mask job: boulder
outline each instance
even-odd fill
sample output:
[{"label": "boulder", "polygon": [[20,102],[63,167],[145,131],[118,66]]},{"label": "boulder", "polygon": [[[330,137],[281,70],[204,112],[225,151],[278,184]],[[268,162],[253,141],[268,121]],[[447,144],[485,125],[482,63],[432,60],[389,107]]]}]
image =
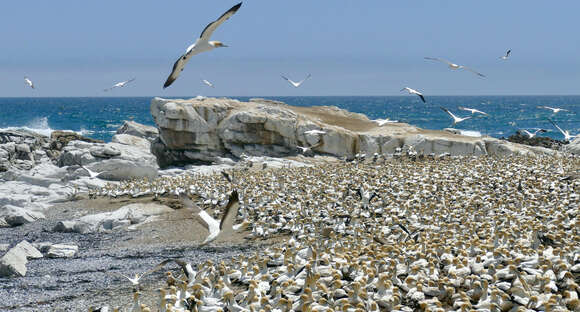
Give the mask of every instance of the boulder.
[{"label": "boulder", "polygon": [[28,262],[26,255],[24,251],[20,249],[12,248],[5,255],[0,258],[0,277],[14,277],[12,276],[22,277],[26,275],[27,270],[26,265]]},{"label": "boulder", "polygon": [[70,258],[75,256],[78,251],[78,246],[74,245],[64,244],[52,244],[48,249],[46,256],[50,258]]},{"label": "boulder", "polygon": [[575,155],[580,155],[580,136],[578,136],[568,144],[563,147],[563,151],[571,153]]},{"label": "boulder", "polygon": [[[243,155],[280,157],[297,155],[297,146],[313,146],[312,151],[316,154],[330,155],[341,158],[352,158],[357,154],[394,154],[396,149],[412,147],[417,151],[425,154],[476,155],[542,154],[554,154],[552,151],[525,146],[487,137],[476,136],[474,132],[467,135],[459,130],[451,129],[447,131],[426,130],[402,123],[391,123],[381,126],[364,116],[331,106],[309,107],[294,107],[280,102],[255,99],[245,102],[224,98],[209,98],[185,100],[154,98],[151,102],[151,113],[159,130],[159,137],[151,144],[151,150],[162,168],[190,164],[206,164],[218,161],[222,158],[239,158]],[[322,132],[309,132],[315,129]]]},{"label": "boulder", "polygon": [[154,127],[141,124],[137,123],[133,121],[125,121],[123,125],[117,130],[116,134],[124,134],[133,136],[145,139],[151,141],[155,139],[159,134],[158,129]]},{"label": "boulder", "polygon": [[112,141],[110,142],[139,147],[145,150],[150,150],[151,144],[151,142],[144,138],[138,137],[133,135],[125,134],[117,134],[112,137]]},{"label": "boulder", "polygon": [[51,137],[50,148],[56,150],[62,150],[66,146],[67,146],[69,142],[74,141],[81,141],[91,143],[103,143],[103,141],[90,138],[81,135],[75,132],[69,131],[64,131],[56,130],[51,133]]},{"label": "boulder", "polygon": [[9,250],[10,244],[0,244],[0,252],[5,252]]},{"label": "boulder", "polygon": [[43,257],[42,253],[36,248],[26,240],[23,240],[14,247],[20,249],[23,253],[27,259],[38,259]]},{"label": "boulder", "polygon": [[0,210],[0,216],[3,217],[7,224],[11,226],[17,226],[33,222],[39,219],[45,219],[45,216],[41,212],[33,211],[23,208],[11,205],[4,205]]}]

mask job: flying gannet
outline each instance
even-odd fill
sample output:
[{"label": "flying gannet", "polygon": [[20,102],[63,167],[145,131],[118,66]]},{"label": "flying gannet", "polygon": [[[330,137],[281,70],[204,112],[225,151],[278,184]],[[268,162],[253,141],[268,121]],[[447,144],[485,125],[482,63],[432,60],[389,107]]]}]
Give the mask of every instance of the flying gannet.
[{"label": "flying gannet", "polygon": [[575,138],[579,136],[580,134],[574,135],[570,135],[569,130],[565,130],[565,131],[561,128],[553,121],[551,119],[547,119],[564,135],[564,141],[570,141]]},{"label": "flying gannet", "polygon": [[287,81],[293,86],[296,88],[300,87],[302,84],[304,82],[312,76],[309,73],[304,79],[298,82],[296,82],[282,75],[280,76]]},{"label": "flying gannet", "polygon": [[193,203],[184,193],[181,197],[182,201],[187,208],[192,209],[195,213],[196,220],[205,227],[209,231],[209,235],[207,237],[199,246],[204,246],[221,236],[230,234],[235,231],[242,231],[248,223],[246,220],[239,224],[234,225],[234,222],[237,216],[240,206],[238,193],[236,189],[230,193],[228,202],[220,222],[217,221],[206,212]]},{"label": "flying gannet", "polygon": [[457,124],[457,123],[473,118],[470,116],[461,118],[456,116],[447,109],[443,107],[439,107],[444,111],[451,117],[452,117],[453,121],[453,125]]},{"label": "flying gannet", "polygon": [[202,79],[202,82],[206,85],[210,87],[214,88],[214,85],[212,83],[205,79]]},{"label": "flying gannet", "polygon": [[24,79],[27,85],[31,87],[33,89],[35,89],[35,87],[33,83],[29,78],[25,76]]},{"label": "flying gannet", "polygon": [[139,287],[142,279],[142,278],[149,274],[153,273],[161,269],[164,265],[173,260],[165,260],[157,265],[153,268],[140,274],[136,273],[134,277],[130,277],[124,274],[116,272],[105,272],[106,274],[114,276],[120,276],[126,278],[133,286],[137,291]]},{"label": "flying gannet", "polygon": [[469,71],[481,77],[486,77],[486,76],[468,67],[461,65],[456,64],[449,61],[445,59],[440,58],[426,57],[424,59],[438,61],[444,63],[446,63],[450,69],[456,70],[459,69],[464,69]]},{"label": "flying gannet", "polygon": [[424,103],[426,102],[424,97],[423,94],[418,91],[408,87],[405,87],[399,91],[406,91],[410,94],[414,94],[420,97],[421,99]]},{"label": "flying gannet", "polygon": [[391,120],[387,118],[388,119],[376,119],[371,121],[377,123],[379,127],[383,126],[383,125],[391,123],[395,123],[400,122],[397,120]]},{"label": "flying gannet", "polygon": [[545,106],[537,106],[537,108],[542,108],[551,110],[553,113],[554,114],[555,114],[561,111],[569,111],[569,110],[561,108],[556,108]]},{"label": "flying gannet", "polygon": [[323,145],[323,142],[320,142],[316,144],[308,147],[299,146],[295,146],[301,151],[301,153],[305,155],[308,153],[308,154],[312,154],[313,153],[313,149]]},{"label": "flying gannet", "polygon": [[548,131],[544,129],[536,129],[533,133],[525,129],[521,129],[520,132],[522,132],[527,135],[530,139],[535,137],[538,133],[544,133]]},{"label": "flying gannet", "polygon": [[200,53],[212,50],[215,48],[224,47],[228,46],[219,41],[211,41],[209,40],[214,31],[224,22],[237,12],[237,10],[242,6],[242,1],[231,8],[216,20],[207,25],[195,43],[189,46],[184,54],[178,58],[178,59],[174,64],[172,71],[165,83],[163,88],[169,87],[178,77],[191,57]]},{"label": "flying gannet", "polygon": [[507,60],[509,58],[511,51],[511,49],[509,49],[504,56],[501,56],[500,59],[505,60]]},{"label": "flying gannet", "polygon": [[115,88],[120,88],[125,86],[129,83],[135,80],[137,78],[133,78],[128,80],[120,82],[119,82],[113,85],[112,87],[104,89],[105,92],[109,91]]},{"label": "flying gannet", "polygon": [[488,115],[488,114],[484,112],[477,109],[472,108],[468,108],[459,106],[458,109],[471,112],[471,114],[479,113],[480,114],[484,115]]}]

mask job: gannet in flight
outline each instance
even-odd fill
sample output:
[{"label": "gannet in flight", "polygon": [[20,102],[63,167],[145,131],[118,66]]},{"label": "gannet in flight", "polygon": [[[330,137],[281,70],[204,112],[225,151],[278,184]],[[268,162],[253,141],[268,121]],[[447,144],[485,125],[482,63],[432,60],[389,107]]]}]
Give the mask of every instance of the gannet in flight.
[{"label": "gannet in flight", "polygon": [[537,106],[537,108],[542,108],[552,110],[553,113],[555,114],[561,111],[569,111],[569,110],[561,108],[554,108],[546,106]]},{"label": "gannet in flight", "polygon": [[323,145],[323,142],[320,142],[316,144],[308,147],[297,146],[296,145],[297,149],[301,150],[302,154],[312,153],[313,151],[312,149]]},{"label": "gannet in flight", "polygon": [[112,87],[104,89],[103,91],[107,92],[108,91],[115,88],[119,88],[123,87],[129,83],[135,80],[137,78],[132,78],[132,79],[116,83]]},{"label": "gannet in flight", "polygon": [[379,125],[380,127],[386,124],[391,123],[396,123],[399,121],[397,120],[389,120],[388,118],[386,119],[381,119],[371,120]]},{"label": "gannet in flight", "polygon": [[205,79],[202,79],[202,82],[206,85],[210,87],[214,88],[214,85],[212,83]]},{"label": "gannet in flight", "polygon": [[29,86],[33,89],[35,88],[33,83],[29,78],[25,76],[24,79],[25,81],[28,85]]},{"label": "gannet in flight", "polygon": [[317,134],[319,135],[327,133],[324,131],[319,130],[315,129],[312,129],[314,130],[309,130],[304,132],[304,134],[316,135]]},{"label": "gannet in flight", "polygon": [[530,139],[535,137],[538,133],[544,133],[548,131],[544,129],[536,129],[536,131],[532,133],[525,129],[521,129],[520,132],[522,132],[527,135]]},{"label": "gannet in flight", "polygon": [[410,94],[414,94],[420,97],[421,99],[424,103],[426,102],[424,97],[422,93],[418,92],[418,91],[408,87],[405,87],[399,91],[405,91],[405,90]]},{"label": "gannet in flight", "polygon": [[242,4],[241,2],[231,8],[216,20],[207,25],[195,43],[189,46],[184,54],[175,62],[171,73],[165,83],[163,88],[166,88],[172,84],[177,78],[191,57],[200,53],[212,50],[215,48],[224,47],[228,46],[219,41],[209,41],[210,38],[214,31],[225,21],[235,14]]},{"label": "gannet in flight", "polygon": [[244,219],[242,223],[234,225],[234,222],[237,216],[240,205],[239,202],[239,198],[237,190],[235,190],[231,193],[220,223],[202,209],[198,207],[185,195],[181,197],[182,201],[187,208],[192,209],[196,212],[195,219],[209,231],[209,234],[205,240],[199,245],[201,246],[205,245],[215,240],[220,236],[230,234],[235,231],[241,231],[247,226],[248,221]]},{"label": "gannet in flight", "polygon": [[477,109],[472,108],[468,108],[459,106],[458,109],[471,112],[472,114],[477,113],[485,115],[489,115],[488,114],[484,112]]},{"label": "gannet in flight", "polygon": [[280,76],[287,81],[296,88],[297,88],[305,81],[311,77],[311,76],[309,73],[304,79],[298,82],[294,82],[294,81],[282,75]]},{"label": "gannet in flight", "polygon": [[161,269],[165,264],[173,260],[171,258],[170,260],[166,260],[157,265],[153,268],[140,274],[136,273],[134,277],[130,277],[124,274],[116,272],[105,272],[106,274],[114,276],[117,275],[126,278],[138,291],[138,288],[140,284],[141,279],[147,275],[157,271]]},{"label": "gannet in flight", "polygon": [[505,60],[507,60],[509,58],[511,51],[511,49],[510,49],[506,52],[505,56],[501,56],[500,59]]},{"label": "gannet in flight", "polygon": [[575,138],[579,136],[580,134],[574,135],[570,135],[569,131],[567,130],[565,131],[560,128],[555,122],[550,119],[548,119],[564,136],[564,141],[570,141]]},{"label": "gannet in flight", "polygon": [[486,76],[468,67],[461,65],[456,64],[449,61],[445,59],[439,58],[425,57],[425,59],[430,60],[438,61],[444,63],[446,63],[449,67],[451,69],[455,70],[460,69],[464,69],[469,71],[481,77],[486,77]]},{"label": "gannet in flight", "polygon": [[448,115],[452,117],[453,121],[453,125],[457,124],[457,123],[473,118],[470,116],[461,118],[456,116],[447,109],[443,107],[439,107],[444,111],[448,114]]}]

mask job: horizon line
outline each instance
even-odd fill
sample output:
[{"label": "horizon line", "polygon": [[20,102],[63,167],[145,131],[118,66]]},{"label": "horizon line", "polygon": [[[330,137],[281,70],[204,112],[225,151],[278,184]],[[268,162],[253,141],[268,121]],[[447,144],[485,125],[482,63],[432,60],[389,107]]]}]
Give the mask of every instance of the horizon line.
[{"label": "horizon line", "polygon": [[[407,97],[410,95],[405,95],[400,95],[174,95],[163,96],[157,95],[133,95],[111,96],[0,96],[0,99],[21,98],[153,98],[157,97],[162,98],[194,98],[198,96],[203,96],[209,98],[224,98],[247,97],[251,98],[270,97]],[[482,94],[458,94],[454,95],[427,95],[427,97],[529,97],[533,96],[537,97],[560,96],[578,97],[580,94]]]}]

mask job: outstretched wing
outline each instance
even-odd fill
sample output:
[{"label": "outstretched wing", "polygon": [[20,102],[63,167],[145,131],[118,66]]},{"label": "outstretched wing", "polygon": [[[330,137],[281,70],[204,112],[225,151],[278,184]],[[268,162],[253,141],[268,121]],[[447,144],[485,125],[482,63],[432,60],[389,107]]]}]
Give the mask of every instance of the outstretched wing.
[{"label": "outstretched wing", "polygon": [[468,67],[462,66],[462,68],[471,72],[481,77],[484,77],[485,79],[486,76]]},{"label": "outstretched wing", "polygon": [[233,190],[229,197],[228,203],[226,207],[219,226],[219,230],[233,231],[233,226],[238,213],[239,207],[240,207],[239,202],[239,196],[237,190]]},{"label": "outstretched wing", "polygon": [[454,119],[457,117],[453,114],[447,109],[441,106],[439,107]]},{"label": "outstretched wing", "polygon": [[228,182],[232,183],[232,180],[229,174],[224,170],[222,170],[221,173],[228,181]]},{"label": "outstretched wing", "polygon": [[165,89],[169,86],[177,79],[187,63],[190,57],[191,56],[187,53],[177,58],[179,59],[175,62],[171,73],[164,84],[163,88]]},{"label": "outstretched wing", "polygon": [[550,119],[547,119],[563,134],[566,138],[567,133],[564,132],[555,122]]},{"label": "outstretched wing", "polygon": [[424,59],[437,61],[448,64],[448,65],[452,65],[453,63],[445,59],[439,58],[428,57],[424,57]]},{"label": "outstretched wing", "polygon": [[224,22],[237,12],[237,10],[241,7],[242,3],[242,1],[231,8],[223,14],[216,20],[207,25],[200,35],[200,39],[205,40],[209,40],[214,31]]},{"label": "outstretched wing", "polygon": [[287,81],[292,85],[295,87],[299,86],[299,83],[295,82],[288,78],[282,75],[280,76]]},{"label": "outstretched wing", "polygon": [[416,93],[421,99],[425,104],[426,102],[426,101],[423,95],[419,93]]},{"label": "outstretched wing", "polygon": [[306,76],[307,77],[297,83],[298,87],[299,86],[305,81],[311,77],[311,74],[309,74]]},{"label": "outstretched wing", "polygon": [[189,209],[193,211],[191,212],[198,213],[202,211],[202,209],[193,202],[185,193],[181,193],[179,197],[182,204],[186,209]]}]

